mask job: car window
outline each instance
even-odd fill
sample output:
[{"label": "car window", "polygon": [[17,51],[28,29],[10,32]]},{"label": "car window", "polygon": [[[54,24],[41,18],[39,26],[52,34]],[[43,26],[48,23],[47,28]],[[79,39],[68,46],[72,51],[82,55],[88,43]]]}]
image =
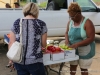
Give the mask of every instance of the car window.
[{"label": "car window", "polygon": [[89,0],[74,0],[74,2],[77,2],[80,6],[82,10],[82,12],[96,12],[96,8],[97,9],[95,5]]}]

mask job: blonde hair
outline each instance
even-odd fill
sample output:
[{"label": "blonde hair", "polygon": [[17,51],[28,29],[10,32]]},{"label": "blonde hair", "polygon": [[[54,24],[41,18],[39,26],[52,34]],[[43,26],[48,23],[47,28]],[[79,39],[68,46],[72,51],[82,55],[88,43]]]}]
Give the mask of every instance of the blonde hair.
[{"label": "blonde hair", "polygon": [[72,2],[68,8],[68,13],[72,13],[73,14],[74,13],[81,12],[81,9],[79,5],[77,4],[79,3],[73,2]]},{"label": "blonde hair", "polygon": [[39,13],[39,9],[37,5],[35,3],[31,2],[27,4],[26,4],[23,9],[23,12],[24,16],[31,15],[36,18],[38,18]]}]

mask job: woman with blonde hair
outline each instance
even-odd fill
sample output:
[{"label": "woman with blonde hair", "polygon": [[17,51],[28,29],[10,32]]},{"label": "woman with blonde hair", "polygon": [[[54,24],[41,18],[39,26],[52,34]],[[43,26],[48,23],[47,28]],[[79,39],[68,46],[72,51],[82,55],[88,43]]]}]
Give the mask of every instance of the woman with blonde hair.
[{"label": "woman with blonde hair", "polygon": [[[14,62],[14,65],[18,75],[31,75],[29,74],[34,75],[46,75],[45,72],[43,63],[43,59],[42,48],[45,48],[46,47],[47,33],[47,27],[45,22],[39,19],[38,20],[39,10],[36,4],[32,2],[33,3],[30,3],[26,4],[24,8],[23,9],[24,18],[22,18],[22,40],[23,48],[23,52],[22,56],[23,54],[22,61],[20,63],[16,63]],[[20,24],[19,26],[20,19],[17,19],[14,23],[12,29],[11,27],[10,37],[9,48],[10,48],[12,44],[16,41],[20,42],[19,31],[20,33]],[[13,61],[10,60],[9,63],[12,64],[13,62]]]},{"label": "woman with blonde hair", "polygon": [[95,35],[95,29],[93,24],[91,20],[85,17],[81,14],[81,9],[79,5],[77,4],[79,3],[74,2],[72,3],[71,3],[68,9],[68,12],[71,20],[68,22],[66,31],[65,36],[66,40],[65,38],[66,42],[65,40],[66,45],[69,45],[70,48],[75,48],[76,50],[76,54],[79,55],[79,60],[75,61],[71,61],[70,64],[70,75],[75,75],[75,74],[77,71],[77,67],[79,64],[81,71],[81,75],[88,75],[88,69],[91,65],[92,63],[93,57],[95,54],[95,41],[94,43]]}]

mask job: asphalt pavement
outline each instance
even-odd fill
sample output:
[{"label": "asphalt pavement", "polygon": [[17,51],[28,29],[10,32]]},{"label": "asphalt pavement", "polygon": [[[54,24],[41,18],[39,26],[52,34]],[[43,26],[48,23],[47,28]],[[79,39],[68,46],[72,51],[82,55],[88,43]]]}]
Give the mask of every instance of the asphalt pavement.
[{"label": "asphalt pavement", "polygon": [[[8,68],[6,68],[6,66],[8,62],[8,58],[6,56],[7,50],[7,46],[5,46],[2,44],[0,44],[0,75],[17,75],[16,70],[11,72],[10,73],[10,69]],[[93,62],[90,68],[89,69],[89,75],[100,75],[100,38],[98,37],[97,36],[95,40],[96,42],[96,54],[93,59]],[[63,68],[62,73],[61,71],[61,75],[70,75],[69,72],[69,63],[66,63],[64,67]],[[59,64],[54,64],[56,65],[51,65],[52,68],[56,70],[58,70],[59,66]],[[49,75],[56,75],[58,74],[54,72],[49,70]],[[78,66],[76,75],[81,75],[81,73],[79,68]]]}]

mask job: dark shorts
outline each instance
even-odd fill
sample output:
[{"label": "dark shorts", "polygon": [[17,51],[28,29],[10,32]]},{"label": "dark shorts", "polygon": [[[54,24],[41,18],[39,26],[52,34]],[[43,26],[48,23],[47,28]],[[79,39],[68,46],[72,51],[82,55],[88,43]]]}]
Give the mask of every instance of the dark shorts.
[{"label": "dark shorts", "polygon": [[45,72],[44,66],[43,63],[38,63],[27,65],[23,65],[15,63],[14,65],[17,71],[17,74],[20,75],[31,75],[29,74],[34,75],[46,75]]}]

